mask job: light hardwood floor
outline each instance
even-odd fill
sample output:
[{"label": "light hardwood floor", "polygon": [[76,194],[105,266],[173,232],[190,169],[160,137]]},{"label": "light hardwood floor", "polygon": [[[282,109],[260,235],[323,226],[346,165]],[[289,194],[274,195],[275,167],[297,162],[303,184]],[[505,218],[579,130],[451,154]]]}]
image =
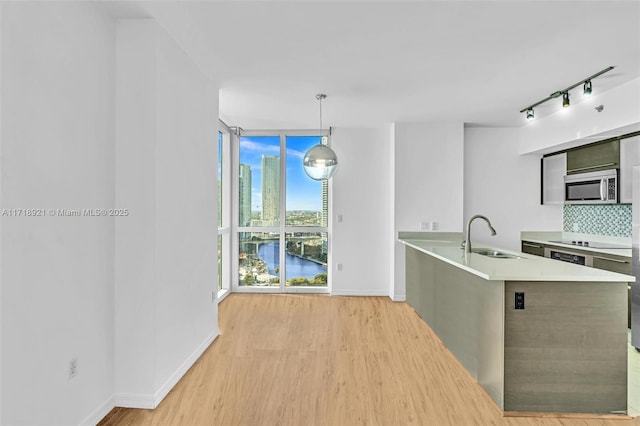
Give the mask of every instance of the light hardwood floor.
[{"label": "light hardwood floor", "polygon": [[340,297],[321,295],[280,295],[232,294],[219,305],[220,335],[156,410],[115,409],[101,422],[100,426],[121,425],[253,425],[327,425],[336,426],[367,425],[612,425],[620,426],[640,424],[640,419],[625,420],[562,418],[503,417],[491,400],[407,303],[395,303],[384,297]]}]

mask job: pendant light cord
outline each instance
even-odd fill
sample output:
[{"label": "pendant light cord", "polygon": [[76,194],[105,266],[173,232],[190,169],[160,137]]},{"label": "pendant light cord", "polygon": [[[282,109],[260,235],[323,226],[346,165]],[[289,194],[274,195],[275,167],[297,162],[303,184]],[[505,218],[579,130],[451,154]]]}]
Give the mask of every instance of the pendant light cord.
[{"label": "pendant light cord", "polygon": [[322,100],[326,98],[326,95],[324,94],[317,94],[315,98],[319,100],[319,110],[320,126],[320,130],[322,130]]}]

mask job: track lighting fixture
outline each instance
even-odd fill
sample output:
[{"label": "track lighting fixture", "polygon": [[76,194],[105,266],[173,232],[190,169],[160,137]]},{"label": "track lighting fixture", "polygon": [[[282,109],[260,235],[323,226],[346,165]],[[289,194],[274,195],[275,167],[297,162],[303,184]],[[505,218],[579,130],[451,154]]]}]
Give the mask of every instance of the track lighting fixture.
[{"label": "track lighting fixture", "polygon": [[526,110],[526,116],[527,120],[533,120],[534,118],[534,113],[533,108],[530,108]]},{"label": "track lighting fixture", "polygon": [[557,98],[562,95],[562,104],[563,108],[567,108],[570,106],[569,95],[569,91],[580,85],[583,85],[583,95],[588,98],[592,93],[592,82],[591,80],[615,68],[614,66],[610,66],[564,89],[556,91],[549,95],[548,97],[520,110],[520,113],[526,113],[526,119],[531,121],[534,117],[534,108],[549,100]]}]

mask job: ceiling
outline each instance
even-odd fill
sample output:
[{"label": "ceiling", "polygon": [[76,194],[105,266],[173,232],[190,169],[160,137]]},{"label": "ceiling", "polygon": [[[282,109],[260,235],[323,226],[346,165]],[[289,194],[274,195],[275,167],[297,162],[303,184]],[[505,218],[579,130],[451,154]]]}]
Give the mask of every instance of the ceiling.
[{"label": "ceiling", "polygon": [[[295,1],[285,2],[263,1],[172,1],[110,4],[115,16],[153,16],[220,86],[220,116],[227,124],[248,129],[295,128],[317,128],[319,124],[317,93],[328,94],[323,106],[323,127],[369,127],[391,122],[430,121],[455,121],[474,126],[522,126],[525,122],[520,110],[611,65],[617,68],[593,80],[594,95],[640,77],[640,1],[387,1]],[[561,101],[557,99],[536,107],[536,118],[559,110]],[[571,103],[581,102],[581,88],[576,88],[571,93]]]}]

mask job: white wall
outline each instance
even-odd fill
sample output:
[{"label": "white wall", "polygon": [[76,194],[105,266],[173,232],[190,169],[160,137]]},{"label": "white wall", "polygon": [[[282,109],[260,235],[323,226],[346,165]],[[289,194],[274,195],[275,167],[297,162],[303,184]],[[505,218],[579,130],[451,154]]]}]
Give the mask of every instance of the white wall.
[{"label": "white wall", "polygon": [[462,223],[463,195],[463,124],[458,122],[450,123],[396,123],[395,128],[394,158],[395,226],[395,231],[420,231],[420,221],[438,222],[438,230],[455,232],[460,231]]},{"label": "white wall", "polygon": [[116,198],[118,205],[130,207],[131,217],[116,222],[116,405],[153,408],[157,405],[218,334],[217,321],[217,304],[213,297],[217,290],[217,87],[204,76],[187,56],[155,22],[150,20],[126,20],[118,22],[117,113],[116,163],[117,167]]},{"label": "white wall", "polygon": [[[335,295],[389,295],[389,273],[390,264],[388,247],[389,235],[391,231],[390,216],[390,192],[391,178],[389,165],[390,151],[391,147],[385,129],[381,128],[360,129],[335,128],[332,138],[332,147],[338,156],[339,168],[331,181],[333,228],[331,251],[333,268],[331,293]],[[337,215],[342,215],[343,222],[336,221]],[[342,264],[342,271],[336,271],[337,264]]]},{"label": "white wall", "polygon": [[[155,406],[217,335],[217,304],[211,300],[217,285],[217,202],[216,191],[217,89],[157,24],[150,23],[136,28],[141,39],[123,37],[115,22],[100,4],[89,2],[1,2],[1,30],[1,209],[44,209],[46,217],[0,216],[1,408],[0,425],[95,424],[110,411],[121,392],[138,406]],[[129,209],[128,217],[60,216],[49,209],[111,209]],[[73,357],[78,360],[78,377],[69,379],[69,363]]]},{"label": "white wall", "polygon": [[[52,3],[2,2],[2,57],[1,209],[34,208],[55,209],[108,208],[114,206],[114,75],[115,33],[113,21],[101,13],[93,3]],[[19,425],[76,424],[101,418],[111,407],[114,368],[113,359],[113,277],[114,219],[110,217],[55,217],[47,213],[47,217],[2,217],[1,297],[2,381],[2,424]],[[71,358],[78,358],[78,376],[71,380],[67,377]]]},{"label": "white wall", "polygon": [[145,405],[149,407],[153,406],[154,376],[156,273],[155,233],[157,228],[155,211],[156,201],[156,116],[155,109],[156,73],[155,24],[152,20],[144,22],[124,20],[117,23],[117,56],[116,163],[115,190],[116,206],[129,209],[130,215],[116,222],[115,253],[115,375],[116,404],[123,406]]},{"label": "white wall", "polygon": [[[0,273],[0,426],[2,424],[3,414],[3,404],[4,400],[3,393],[3,385],[4,381],[3,376],[3,340],[1,337],[3,334],[3,330],[1,326],[3,322],[3,298],[2,285],[3,283],[1,271]],[[2,142],[3,138],[2,127],[3,118],[2,111],[2,101],[3,97],[2,82],[2,67],[0,66],[0,210],[3,205],[1,196],[2,190],[1,191],[3,181],[2,176]],[[4,27],[2,23],[3,15],[3,8],[0,4],[0,65],[2,64],[1,52],[3,51],[2,44],[2,28]],[[0,216],[0,270],[2,266],[2,243],[1,243],[3,232],[2,226],[3,222]]]},{"label": "white wall", "polygon": [[216,83],[206,78],[195,64],[161,28],[157,27],[156,164],[156,273],[157,280],[156,317],[156,402],[163,398],[218,335],[217,285],[218,281],[217,255],[217,187],[218,89]]},{"label": "white wall", "polygon": [[465,223],[473,214],[482,214],[488,217],[498,234],[492,237],[484,221],[476,219],[472,226],[472,243],[476,246],[483,243],[498,247],[520,251],[520,232],[524,230],[557,231],[562,230],[562,205],[540,205],[540,155],[520,155],[519,152],[522,129],[514,128],[466,128],[464,132],[464,160],[465,176],[464,217]]},{"label": "white wall", "polygon": [[[463,123],[445,122],[443,123],[396,123],[392,132],[393,142],[393,151],[394,235],[403,231],[420,231],[421,222],[437,222],[437,231],[458,232],[462,231],[464,190],[463,185]],[[395,259],[393,263],[394,292],[391,296],[393,300],[404,300],[406,296],[405,287],[404,246],[395,241]]]}]

